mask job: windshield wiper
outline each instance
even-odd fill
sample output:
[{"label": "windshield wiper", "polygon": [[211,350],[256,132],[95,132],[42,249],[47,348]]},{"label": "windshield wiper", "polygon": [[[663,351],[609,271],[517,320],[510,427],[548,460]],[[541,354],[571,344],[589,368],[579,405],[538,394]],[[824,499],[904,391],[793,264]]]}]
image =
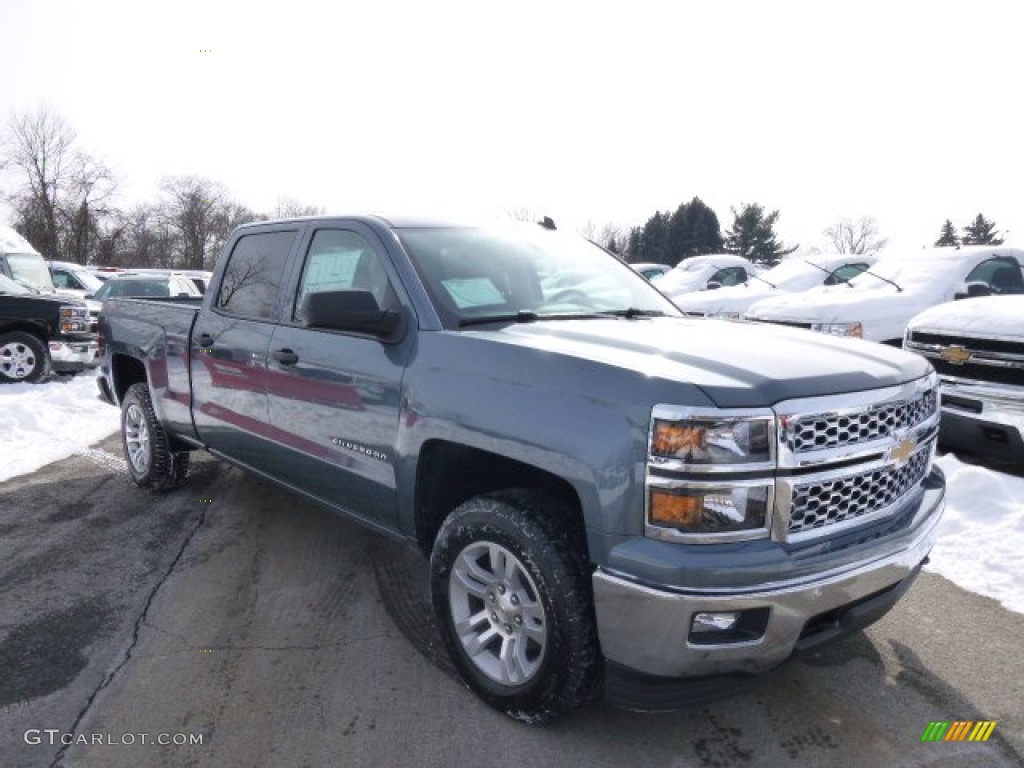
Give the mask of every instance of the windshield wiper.
[{"label": "windshield wiper", "polygon": [[665,312],[661,310],[653,310],[630,307],[625,309],[601,311],[597,314],[604,316],[623,317],[629,319],[640,317],[652,317],[665,316]]},{"label": "windshield wiper", "polygon": [[520,323],[530,323],[538,321],[588,319],[607,317],[607,313],[599,312],[558,313],[540,314],[530,310],[521,310],[514,313],[492,315],[466,318],[459,321],[459,328],[483,324],[507,322]]},{"label": "windshield wiper", "polygon": [[[777,285],[751,272],[748,272],[748,278],[752,277],[768,285],[773,289],[777,289],[779,287]],[[744,286],[748,284],[749,280],[744,282]]]},{"label": "windshield wiper", "polygon": [[[893,286],[897,289],[898,293],[904,291],[895,281],[873,272],[870,270],[866,269],[856,276],[858,277],[862,274],[868,274]],[[852,280],[847,280],[845,284],[852,289],[853,287]]]}]

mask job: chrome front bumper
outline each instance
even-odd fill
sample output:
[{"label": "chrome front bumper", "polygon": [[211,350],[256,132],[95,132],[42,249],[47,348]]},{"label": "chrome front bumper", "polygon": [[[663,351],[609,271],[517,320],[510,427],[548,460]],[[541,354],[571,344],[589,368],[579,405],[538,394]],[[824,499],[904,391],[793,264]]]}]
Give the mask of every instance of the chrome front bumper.
[{"label": "chrome front bumper", "polygon": [[1024,387],[1004,384],[998,384],[943,377],[940,384],[940,392],[943,396],[942,411],[964,418],[1002,425],[1017,431],[1018,435],[1024,436]]},{"label": "chrome front bumper", "polygon": [[76,371],[96,367],[100,362],[97,341],[72,342],[50,341],[48,345],[52,365],[55,370],[62,371]]},{"label": "chrome front bumper", "polygon": [[[799,580],[764,585],[762,590],[727,593],[697,592],[673,592],[642,585],[598,569],[593,576],[594,599],[601,647],[607,661],[636,672],[667,678],[676,678],[763,672],[783,663],[797,650],[813,620],[895,588],[915,574],[934,544],[945,495],[938,494],[927,516],[903,550],[852,567]],[[729,612],[768,608],[768,621],[762,635],[753,640],[712,645],[691,643],[690,632],[693,616],[699,612]]]}]

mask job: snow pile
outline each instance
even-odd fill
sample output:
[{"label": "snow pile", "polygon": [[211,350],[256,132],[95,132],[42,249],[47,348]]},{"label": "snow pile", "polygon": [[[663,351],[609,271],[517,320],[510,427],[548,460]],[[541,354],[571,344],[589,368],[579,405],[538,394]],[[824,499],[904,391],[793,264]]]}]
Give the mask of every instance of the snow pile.
[{"label": "snow pile", "polygon": [[947,505],[927,570],[936,572],[967,590],[988,596],[1000,601],[1006,608],[1024,613],[1024,479],[963,463],[948,453],[935,462],[947,473]]},{"label": "snow pile", "polygon": [[[1008,609],[1024,613],[1024,479],[981,467],[964,464],[950,454],[936,460],[947,476],[947,506],[928,568],[966,589],[998,600]],[[98,400],[94,373],[85,373],[71,379],[57,380],[38,385],[22,384],[0,386],[0,481],[31,472],[47,464],[76,454],[95,459],[88,447],[119,429],[119,410]],[[116,458],[105,453],[98,457],[110,463],[113,470],[121,467]]]},{"label": "snow pile", "polygon": [[95,373],[87,372],[71,378],[59,378],[40,384],[0,384],[0,481],[32,472],[47,464],[80,452],[119,429],[119,409],[99,400]]}]

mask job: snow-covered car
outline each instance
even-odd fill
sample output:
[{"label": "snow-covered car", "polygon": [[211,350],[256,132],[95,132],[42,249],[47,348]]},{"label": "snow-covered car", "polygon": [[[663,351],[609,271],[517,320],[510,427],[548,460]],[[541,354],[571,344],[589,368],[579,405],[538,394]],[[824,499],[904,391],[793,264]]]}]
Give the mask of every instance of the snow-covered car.
[{"label": "snow-covered car", "polygon": [[672,299],[687,293],[737,285],[747,281],[750,274],[759,274],[761,270],[743,257],[731,254],[711,254],[687,258],[682,261],[658,281],[657,287],[667,296]]},{"label": "snow-covered car", "polygon": [[644,262],[642,263],[630,263],[629,266],[644,277],[651,282],[656,282],[673,269],[670,265],[658,263]]},{"label": "snow-covered car", "polygon": [[940,442],[946,447],[1002,461],[1024,462],[1024,294],[967,299],[941,304],[917,315],[909,322],[903,348],[927,357],[940,376],[941,412]]},{"label": "snow-covered car", "polygon": [[674,303],[687,314],[694,315],[739,319],[752,304],[766,298],[783,294],[798,293],[823,285],[839,285],[857,276],[875,262],[875,257],[859,255],[820,255],[812,257],[789,258],[759,275],[752,275],[748,281],[739,285],[723,287],[717,290],[696,292],[682,295]]},{"label": "snow-covered car", "polygon": [[746,312],[745,319],[808,329],[841,336],[859,337],[900,347],[909,320],[923,310],[961,296],[1024,293],[1024,250],[991,246],[969,246],[957,248],[933,248],[906,255],[884,257],[869,269],[844,285],[821,287],[799,294],[773,297],[756,302]]}]

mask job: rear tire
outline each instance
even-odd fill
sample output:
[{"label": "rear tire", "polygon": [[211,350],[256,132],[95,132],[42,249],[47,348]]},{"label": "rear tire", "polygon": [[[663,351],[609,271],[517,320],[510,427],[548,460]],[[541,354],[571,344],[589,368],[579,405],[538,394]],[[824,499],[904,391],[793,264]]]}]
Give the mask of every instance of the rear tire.
[{"label": "rear tire", "polygon": [[35,336],[26,332],[15,331],[0,335],[0,383],[25,383],[38,381],[48,374],[51,366],[49,352],[46,343]]},{"label": "rear tire", "polygon": [[519,489],[471,498],[450,514],[437,535],[431,558],[431,595],[439,627],[450,657],[465,683],[489,705],[511,717],[529,723],[542,723],[582,705],[599,693],[601,662],[594,616],[589,563],[580,537],[571,533],[570,510],[541,494]]},{"label": "rear tire", "polygon": [[168,437],[156,417],[150,397],[148,384],[139,382],[129,388],[122,401],[121,425],[122,443],[130,477],[136,485],[159,493],[172,490],[184,482],[189,468],[190,457],[188,452],[174,452],[170,450]]}]

